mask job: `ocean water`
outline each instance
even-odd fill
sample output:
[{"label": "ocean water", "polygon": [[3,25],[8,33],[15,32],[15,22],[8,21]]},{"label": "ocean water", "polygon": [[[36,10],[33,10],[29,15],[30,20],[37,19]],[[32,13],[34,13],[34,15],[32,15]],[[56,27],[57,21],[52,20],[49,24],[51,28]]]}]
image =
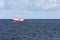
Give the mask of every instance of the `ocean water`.
[{"label": "ocean water", "polygon": [[15,23],[11,21],[13,20],[9,19],[0,19],[0,40],[60,40],[60,19],[25,19],[25,21],[23,22],[17,22]]}]

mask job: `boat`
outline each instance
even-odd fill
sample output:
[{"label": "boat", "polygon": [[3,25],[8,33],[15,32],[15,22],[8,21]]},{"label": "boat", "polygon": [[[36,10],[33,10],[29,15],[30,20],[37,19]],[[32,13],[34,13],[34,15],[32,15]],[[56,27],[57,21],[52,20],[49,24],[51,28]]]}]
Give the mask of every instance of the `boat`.
[{"label": "boat", "polygon": [[11,20],[13,21],[11,22],[24,22],[24,19],[20,19],[16,18]]}]

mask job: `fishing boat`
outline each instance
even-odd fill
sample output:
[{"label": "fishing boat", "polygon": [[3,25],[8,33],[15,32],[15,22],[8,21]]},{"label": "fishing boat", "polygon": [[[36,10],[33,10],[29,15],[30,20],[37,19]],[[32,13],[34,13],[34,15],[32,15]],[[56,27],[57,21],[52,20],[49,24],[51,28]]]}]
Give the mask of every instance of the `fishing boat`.
[{"label": "fishing boat", "polygon": [[24,22],[24,19],[20,19],[16,18],[11,20],[13,21],[11,22]]}]

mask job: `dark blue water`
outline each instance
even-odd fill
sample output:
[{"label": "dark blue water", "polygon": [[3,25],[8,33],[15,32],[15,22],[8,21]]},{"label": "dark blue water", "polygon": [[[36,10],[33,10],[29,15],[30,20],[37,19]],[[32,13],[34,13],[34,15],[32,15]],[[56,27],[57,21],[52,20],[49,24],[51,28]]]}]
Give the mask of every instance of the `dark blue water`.
[{"label": "dark blue water", "polygon": [[0,40],[60,40],[60,19],[55,20],[57,19],[55,19],[51,20],[53,19],[50,20],[46,19],[47,20],[43,19],[27,19],[23,22],[17,22],[15,23],[11,21],[13,20],[9,19],[0,19]]}]

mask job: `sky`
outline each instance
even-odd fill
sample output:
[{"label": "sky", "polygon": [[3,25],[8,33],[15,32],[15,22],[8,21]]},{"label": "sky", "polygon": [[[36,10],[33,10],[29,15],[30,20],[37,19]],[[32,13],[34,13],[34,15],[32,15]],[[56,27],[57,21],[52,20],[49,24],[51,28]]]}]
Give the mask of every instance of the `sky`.
[{"label": "sky", "polygon": [[0,0],[0,19],[12,19],[16,17],[20,18],[29,19],[60,19],[60,0]]}]

